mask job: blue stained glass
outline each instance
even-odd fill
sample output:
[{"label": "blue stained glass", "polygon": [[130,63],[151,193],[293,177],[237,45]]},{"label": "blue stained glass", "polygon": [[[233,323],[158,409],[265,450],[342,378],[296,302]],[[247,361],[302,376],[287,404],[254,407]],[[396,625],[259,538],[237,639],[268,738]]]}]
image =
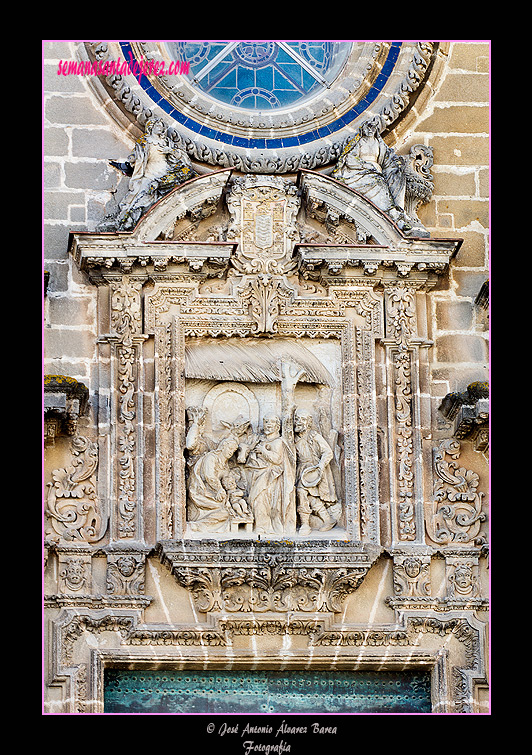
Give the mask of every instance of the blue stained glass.
[{"label": "blue stained glass", "polygon": [[[231,43],[215,42],[211,43],[167,42],[171,58],[190,63],[190,78],[199,89],[224,103],[247,109],[266,109],[289,106],[320,90],[324,85],[323,77],[332,80],[349,54],[351,43],[335,42],[297,42],[285,43],[292,50],[292,55],[279,43],[270,41],[260,42],[244,42],[228,47]],[[227,75],[231,71],[236,72],[236,85],[229,85]],[[214,68],[207,68],[214,61]],[[310,65],[311,71],[305,69]]]},{"label": "blue stained glass", "polygon": [[399,672],[383,671],[352,672],[346,671],[296,671],[288,672],[268,671],[185,671],[171,670],[157,671],[106,669],[104,673],[104,709],[106,713],[276,713],[431,713],[430,671],[425,670],[403,671]]},{"label": "blue stained glass", "polygon": [[[328,124],[328,131],[314,130],[294,137],[242,138],[222,130],[215,132],[215,138],[223,144],[247,148],[272,149],[306,144],[328,133],[333,134],[350,124],[366,110],[380,93],[394,69],[402,44],[401,42],[392,42],[385,62],[377,79],[365,97],[349,111]],[[229,87],[224,91],[219,87],[218,99],[235,107],[260,108],[280,107],[291,104],[290,97],[295,102],[305,97],[294,90],[283,91],[281,87],[282,77],[269,88],[265,87],[258,95],[246,90]],[[234,58],[223,54],[227,42],[210,43],[167,42],[168,51],[172,59],[190,63],[190,74],[186,77],[197,86],[195,77],[201,74],[206,65],[218,55],[222,63],[228,66]],[[326,75],[332,80],[341,68],[349,53],[351,43],[295,42],[288,45],[298,50],[302,58],[312,63],[314,71],[323,71],[329,65]],[[139,83],[152,99],[169,115],[197,134],[203,134],[204,125],[192,118],[184,115],[173,105],[156,91],[145,76],[140,76]],[[128,60],[134,55],[130,42],[120,42],[124,59]],[[330,57],[325,52],[324,44],[340,45]],[[271,66],[271,73],[281,75],[280,70]],[[322,50],[323,60],[317,53]],[[208,85],[210,78],[204,78]]]}]

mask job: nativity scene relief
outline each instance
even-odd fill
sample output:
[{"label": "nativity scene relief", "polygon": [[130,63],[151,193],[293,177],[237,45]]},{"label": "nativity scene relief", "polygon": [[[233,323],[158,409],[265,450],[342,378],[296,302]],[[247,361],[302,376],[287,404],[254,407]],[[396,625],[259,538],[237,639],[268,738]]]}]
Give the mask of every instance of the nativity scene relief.
[{"label": "nativity scene relief", "polygon": [[[306,346],[288,341],[277,342],[278,348],[273,350],[256,338],[237,349],[232,343],[224,359],[225,367],[231,371],[235,379],[216,383],[204,379],[188,381],[187,394],[197,400],[203,395],[202,405],[189,406],[187,410],[186,457],[187,518],[189,533],[248,533],[277,539],[325,533],[342,526],[339,431],[333,429],[331,419],[331,398],[334,390],[328,385],[310,383],[319,372],[330,383],[331,375]],[[210,362],[224,352],[224,344],[189,344],[188,352],[210,352]],[[245,350],[247,355],[244,363],[230,360]],[[235,382],[237,377],[248,378],[246,383]],[[316,420],[310,407],[317,406]]]}]

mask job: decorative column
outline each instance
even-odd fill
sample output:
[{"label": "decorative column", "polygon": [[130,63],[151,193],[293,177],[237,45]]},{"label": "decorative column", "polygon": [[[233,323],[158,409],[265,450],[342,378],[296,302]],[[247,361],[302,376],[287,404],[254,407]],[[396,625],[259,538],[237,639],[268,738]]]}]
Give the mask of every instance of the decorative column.
[{"label": "decorative column", "polygon": [[386,353],[386,369],[389,454],[390,504],[393,545],[424,544],[422,443],[420,413],[419,362],[418,353],[420,346],[426,346],[430,343],[417,335],[416,289],[420,286],[409,282],[397,282],[385,287],[386,338],[382,340]]},{"label": "decorative column", "polygon": [[142,400],[139,388],[141,375],[141,346],[146,337],[142,334],[141,299],[141,284],[130,280],[125,276],[111,282],[111,334],[108,338],[111,348],[111,371],[112,377],[111,400],[111,495],[113,500],[111,526],[111,540],[143,541],[142,520]]}]

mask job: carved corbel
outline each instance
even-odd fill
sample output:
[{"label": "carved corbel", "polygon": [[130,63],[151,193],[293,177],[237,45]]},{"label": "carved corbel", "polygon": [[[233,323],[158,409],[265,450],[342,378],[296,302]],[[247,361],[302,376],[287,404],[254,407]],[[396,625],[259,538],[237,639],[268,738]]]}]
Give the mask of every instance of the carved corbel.
[{"label": "carved corbel", "polygon": [[56,436],[61,435],[71,436],[76,433],[79,419],[87,413],[89,402],[89,392],[87,387],[73,378],[61,375],[44,375],[44,425],[45,433],[44,438],[45,446],[54,445]]},{"label": "carved corbel", "polygon": [[333,555],[322,552],[320,540],[308,543],[308,550],[295,560],[291,544],[287,542],[272,544],[266,541],[256,543],[252,546],[247,541],[231,541],[215,561],[205,551],[204,541],[194,543],[194,552],[186,554],[171,541],[161,541],[155,550],[161,561],[171,572],[177,582],[191,593],[197,610],[203,612],[287,612],[291,611],[314,612],[341,612],[346,598],[358,588],[380,553],[380,547],[366,547],[364,551],[347,547],[341,558],[340,552]]},{"label": "carved corbel", "polygon": [[412,222],[413,226],[411,234],[420,237],[430,235],[419,219],[417,211],[421,205],[429,202],[432,196],[434,187],[433,177],[430,171],[433,164],[433,148],[428,146],[418,144],[412,146],[406,160],[405,176],[406,180],[405,195],[405,210]]},{"label": "carved corbel", "polygon": [[367,573],[367,567],[349,568],[332,568],[296,567],[281,562],[270,564],[258,564],[253,567],[227,566],[222,568],[192,567],[172,567],[172,572],[179,584],[191,592],[197,609],[203,612],[219,611],[236,612],[296,611],[313,612],[341,612],[345,598],[358,588]]},{"label": "carved corbel", "polygon": [[439,408],[446,419],[452,422],[453,437],[459,440],[468,440],[473,442],[475,450],[483,452],[487,451],[489,443],[489,387],[487,382],[474,382],[469,385],[466,391],[460,393],[456,392],[447,394],[444,398]]},{"label": "carved corbel", "polygon": [[481,591],[478,558],[478,552],[468,556],[467,553],[463,555],[445,555],[446,571],[446,579],[447,597],[454,601],[466,601],[480,597]]},{"label": "carved corbel", "polygon": [[268,273],[261,273],[255,276],[248,277],[244,285],[239,288],[239,292],[243,299],[250,302],[250,313],[255,321],[254,334],[266,333],[275,334],[278,329],[278,317],[280,313],[280,297],[285,299],[294,295],[294,290],[286,284],[284,276],[272,275]]}]

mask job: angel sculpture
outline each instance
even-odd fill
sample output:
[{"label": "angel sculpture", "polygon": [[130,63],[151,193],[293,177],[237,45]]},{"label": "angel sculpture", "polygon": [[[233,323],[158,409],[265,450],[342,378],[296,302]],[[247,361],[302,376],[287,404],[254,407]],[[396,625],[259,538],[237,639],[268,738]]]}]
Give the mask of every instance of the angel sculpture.
[{"label": "angel sculpture", "polygon": [[130,178],[128,191],[119,206],[118,215],[109,219],[107,224],[115,225],[127,231],[134,227],[144,212],[157,200],[166,194],[173,188],[196,175],[187,154],[170,138],[163,120],[154,118],[146,122],[145,133],[136,143],[134,149],[125,162],[110,161],[110,165]]},{"label": "angel sculpture", "polygon": [[410,230],[412,222],[405,211],[406,167],[406,159],[387,146],[380,135],[379,122],[374,119],[363,122],[354,137],[348,142],[331,175],[366,197],[389,216],[404,231]]}]

